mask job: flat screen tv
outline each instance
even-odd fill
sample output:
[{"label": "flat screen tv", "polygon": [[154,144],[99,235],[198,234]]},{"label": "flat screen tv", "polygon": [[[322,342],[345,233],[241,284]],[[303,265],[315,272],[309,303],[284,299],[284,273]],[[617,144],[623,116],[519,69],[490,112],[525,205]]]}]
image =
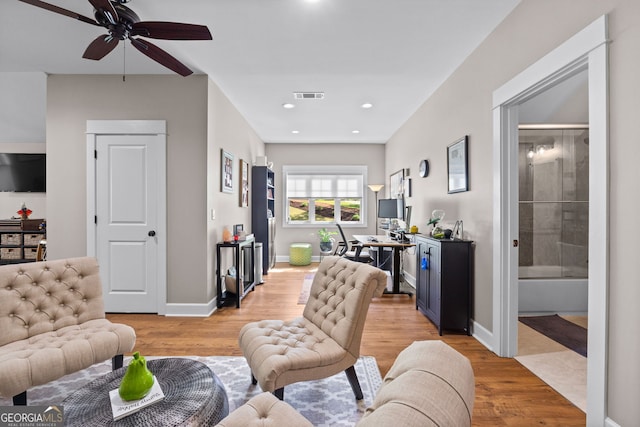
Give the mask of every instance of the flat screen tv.
[{"label": "flat screen tv", "polygon": [[46,192],[46,154],[24,153],[0,153],[0,192]]}]

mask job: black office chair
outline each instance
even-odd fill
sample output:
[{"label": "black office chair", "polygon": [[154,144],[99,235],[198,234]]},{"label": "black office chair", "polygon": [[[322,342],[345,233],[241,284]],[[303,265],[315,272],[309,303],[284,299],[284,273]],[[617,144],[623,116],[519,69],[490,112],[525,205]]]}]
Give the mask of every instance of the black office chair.
[{"label": "black office chair", "polygon": [[341,236],[342,240],[338,245],[334,254],[348,259],[354,261],[365,263],[369,263],[373,262],[373,259],[369,253],[359,241],[348,241],[340,224],[336,224]]}]

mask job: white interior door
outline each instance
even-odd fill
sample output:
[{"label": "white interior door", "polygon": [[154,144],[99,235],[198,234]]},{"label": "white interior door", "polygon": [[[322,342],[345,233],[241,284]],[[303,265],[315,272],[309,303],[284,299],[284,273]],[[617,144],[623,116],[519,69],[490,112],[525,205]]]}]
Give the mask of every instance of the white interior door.
[{"label": "white interior door", "polygon": [[106,134],[96,133],[92,139],[95,151],[95,255],[99,262],[106,312],[139,312],[164,314],[164,306],[162,302],[166,295],[164,272],[164,226],[163,222],[165,169],[164,165],[165,135],[149,134]]}]

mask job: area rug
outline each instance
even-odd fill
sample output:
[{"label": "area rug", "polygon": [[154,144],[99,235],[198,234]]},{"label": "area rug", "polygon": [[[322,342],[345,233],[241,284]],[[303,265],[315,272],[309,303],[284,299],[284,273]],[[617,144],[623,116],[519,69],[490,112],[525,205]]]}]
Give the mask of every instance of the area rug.
[{"label": "area rug", "polygon": [[312,283],[313,282],[314,274],[306,274],[304,278],[300,294],[298,300],[298,304],[301,305],[307,304],[306,303],[309,297],[309,294]]},{"label": "area rug", "polygon": [[[361,356],[357,362],[355,368],[365,398],[357,402],[344,372],[325,379],[298,383],[285,387],[284,400],[297,410],[315,426],[353,426],[361,417],[366,407],[370,406],[382,380],[375,358],[370,356]],[[262,392],[259,386],[251,384],[249,367],[243,357],[214,356],[210,357],[194,357],[187,357],[207,364],[220,379],[224,385],[228,396],[230,412],[242,405],[252,397]],[[71,393],[94,379],[111,371],[111,361],[107,361],[41,386],[30,389],[27,394],[29,405],[59,405]],[[12,405],[11,399],[0,398],[0,406]],[[125,367],[131,359],[125,358]],[[149,356],[148,360],[158,358]]]},{"label": "area rug", "polygon": [[525,316],[519,317],[519,321],[561,344],[570,349],[583,356],[587,357],[587,329],[573,323],[563,318],[556,314],[547,316]]}]

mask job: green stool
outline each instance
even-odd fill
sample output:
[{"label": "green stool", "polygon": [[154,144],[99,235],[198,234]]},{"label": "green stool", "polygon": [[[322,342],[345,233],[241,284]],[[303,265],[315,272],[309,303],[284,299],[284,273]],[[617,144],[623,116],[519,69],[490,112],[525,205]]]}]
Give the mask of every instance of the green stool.
[{"label": "green stool", "polygon": [[311,264],[312,246],[310,243],[293,243],[290,245],[289,256],[289,261],[290,265],[303,266]]}]

